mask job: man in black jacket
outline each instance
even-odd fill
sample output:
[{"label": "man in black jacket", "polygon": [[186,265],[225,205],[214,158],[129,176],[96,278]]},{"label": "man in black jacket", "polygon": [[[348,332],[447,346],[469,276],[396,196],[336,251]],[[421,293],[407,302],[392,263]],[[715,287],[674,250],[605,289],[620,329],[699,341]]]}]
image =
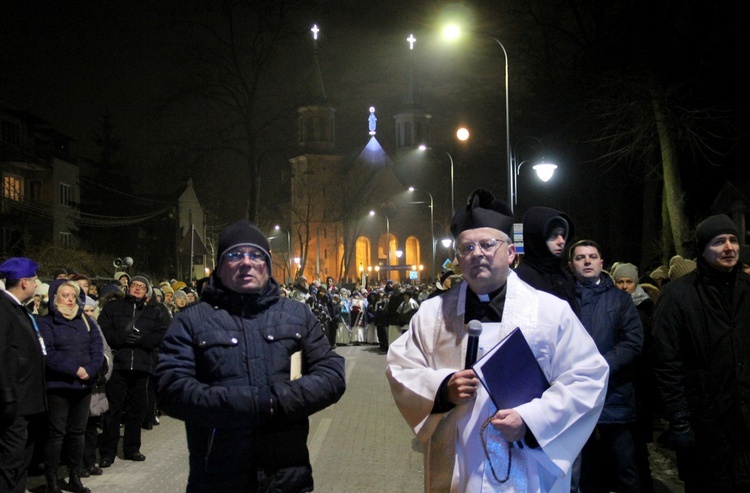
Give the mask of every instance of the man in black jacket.
[{"label": "man in black jacket", "polygon": [[162,345],[157,366],[157,393],[161,410],[185,422],[189,452],[188,492],[242,491],[253,492],[313,492],[313,478],[307,446],[309,426],[308,416],[338,401],[345,390],[344,359],[333,351],[312,311],[302,303],[280,296],[279,284],[271,277],[272,266],[269,241],[250,221],[242,220],[226,228],[219,237],[217,267],[204,289],[201,301],[178,313],[173,320]]},{"label": "man in black jacket", "polygon": [[32,460],[35,440],[44,425],[44,413],[47,409],[45,379],[44,345],[34,321],[24,305],[34,294],[38,263],[26,258],[17,257],[9,259],[0,265],[0,274],[5,277],[6,291],[0,291],[0,492],[25,492],[27,471]]},{"label": "man in black jacket", "polygon": [[148,387],[149,377],[153,372],[152,351],[160,345],[166,330],[166,321],[159,309],[153,305],[147,303],[147,294],[152,290],[150,280],[144,275],[132,276],[125,298],[107,303],[97,319],[104,335],[114,354],[113,374],[105,387],[110,410],[104,415],[102,440],[100,444],[100,468],[110,467],[116,456],[120,433],[120,424],[123,411],[126,412],[124,425],[123,448],[123,455],[126,460],[143,461],[147,458],[140,452],[141,440],[141,427],[148,410]]},{"label": "man in black jacket", "polygon": [[750,487],[750,337],[750,276],[742,271],[738,262],[740,251],[738,228],[727,215],[722,214],[709,217],[698,225],[696,232],[697,247],[700,253],[695,270],[666,285],[661,292],[653,318],[653,327],[655,343],[654,369],[666,416],[670,423],[670,434],[677,453],[678,471],[685,484],[686,493],[709,491],[735,492],[748,491]]}]

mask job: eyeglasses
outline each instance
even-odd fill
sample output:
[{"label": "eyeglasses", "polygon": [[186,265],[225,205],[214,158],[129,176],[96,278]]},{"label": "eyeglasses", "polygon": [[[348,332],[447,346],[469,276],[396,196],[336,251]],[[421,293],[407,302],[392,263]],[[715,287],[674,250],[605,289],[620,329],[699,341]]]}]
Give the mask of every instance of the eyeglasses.
[{"label": "eyeglasses", "polygon": [[131,283],[130,286],[131,289],[143,290],[147,290],[147,286],[141,283],[135,282],[136,283]]},{"label": "eyeglasses", "polygon": [[456,254],[458,258],[462,259],[469,256],[479,247],[480,251],[485,254],[488,255],[492,254],[499,246],[506,242],[504,239],[485,239],[475,242],[466,242],[459,244],[456,248]]},{"label": "eyeglasses", "polygon": [[265,257],[261,252],[255,251],[248,252],[244,251],[237,250],[237,251],[226,252],[225,257],[229,263],[236,263],[241,261],[246,258],[253,264],[260,264],[265,263]]}]

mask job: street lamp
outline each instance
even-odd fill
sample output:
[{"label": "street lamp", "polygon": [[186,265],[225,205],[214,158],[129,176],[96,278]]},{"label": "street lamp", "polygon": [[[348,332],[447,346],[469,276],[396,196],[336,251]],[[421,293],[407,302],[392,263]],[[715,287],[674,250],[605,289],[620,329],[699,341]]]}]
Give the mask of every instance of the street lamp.
[{"label": "street lamp", "polygon": [[[291,238],[290,233],[288,229],[282,229],[279,225],[275,225],[274,230],[278,231],[282,230],[286,232],[287,238],[287,251],[290,267],[289,265],[290,271],[290,277],[292,277],[293,266],[292,261]],[[268,239],[272,239],[272,237]]]},{"label": "street lamp", "polygon": [[[386,245],[387,249],[386,264],[386,269],[387,273],[386,276],[390,276],[390,232],[389,219],[387,215],[381,212],[380,214],[385,218],[386,222]],[[369,213],[370,216],[374,216],[376,213],[373,209]]]},{"label": "street lamp", "polygon": [[[506,144],[507,164],[510,172],[511,166],[511,151],[509,125],[509,64],[507,52],[503,44],[495,37],[486,33],[479,33],[481,34],[489,36],[499,45],[503,52],[505,64],[505,105],[506,127]],[[453,40],[460,36],[460,29],[457,25],[453,24],[448,26],[444,29],[444,35],[448,40]],[[512,178],[509,173],[508,180],[508,184],[509,190],[512,185]]]},{"label": "street lamp", "polygon": [[[510,198],[509,205],[513,213],[518,199],[517,185],[518,177],[522,165],[528,161],[523,161],[517,165],[514,160],[512,167],[509,171],[512,177],[511,186],[509,197]],[[537,176],[543,181],[546,182],[550,180],[553,175],[557,165],[550,163],[543,162],[532,167],[537,172]]]},{"label": "street lamp", "polygon": [[430,192],[423,190],[419,190],[414,187],[409,187],[409,192],[418,191],[426,192],[430,199],[430,225],[431,233],[432,255],[433,275],[437,275],[436,271],[435,248],[434,226],[433,224],[434,206],[434,202],[433,197]]}]

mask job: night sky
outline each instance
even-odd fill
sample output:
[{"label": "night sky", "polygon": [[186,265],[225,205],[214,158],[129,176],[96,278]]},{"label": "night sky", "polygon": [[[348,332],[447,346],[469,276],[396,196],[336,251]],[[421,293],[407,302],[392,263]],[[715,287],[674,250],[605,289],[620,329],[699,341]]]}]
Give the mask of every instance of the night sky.
[{"label": "night sky", "polygon": [[[601,125],[586,115],[589,103],[606,92],[603,73],[620,82],[631,76],[634,68],[648,62],[660,68],[669,88],[697,107],[712,108],[725,117],[709,131],[728,137],[711,142],[721,153],[707,156],[685,143],[683,169],[691,218],[705,216],[717,191],[727,179],[746,176],[748,96],[739,89],[739,68],[747,59],[748,34],[740,23],[745,17],[728,5],[705,6],[703,2],[610,2],[514,1],[500,2],[385,1],[355,2],[330,0],[319,2],[293,2],[288,37],[273,67],[277,93],[265,105],[284,114],[287,121],[276,130],[292,140],[296,137],[294,112],[305,90],[311,59],[310,27],[316,22],[321,28],[319,56],[327,95],[336,112],[338,152],[352,154],[367,142],[367,107],[374,105],[378,113],[378,138],[388,152],[394,149],[393,119],[404,91],[409,55],[406,36],[415,34],[414,64],[424,107],[431,115],[432,146],[450,149],[459,160],[456,176],[457,204],[476,187],[487,186],[500,197],[506,198],[503,56],[488,34],[500,38],[508,51],[510,71],[511,138],[520,160],[536,158],[540,152],[559,163],[559,172],[543,189],[526,168],[519,179],[519,215],[530,205],[546,205],[570,212],[581,233],[604,241],[620,260],[636,261],[643,242],[637,233],[650,210],[660,208],[653,179],[654,155],[644,152],[616,165],[599,159],[608,152],[595,144]],[[96,160],[98,150],[91,140],[108,111],[122,145],[116,157],[119,167],[136,172],[139,191],[147,193],[187,175],[194,177],[199,193],[220,217],[235,217],[244,213],[243,168],[230,153],[206,152],[210,144],[201,140],[225,123],[221,113],[202,102],[182,96],[191,72],[191,56],[207,34],[196,25],[214,20],[194,5],[207,3],[182,1],[11,1],[0,5],[0,99],[51,122],[56,129],[75,139],[74,154]],[[458,48],[445,46],[435,36],[442,14],[464,14],[483,35]],[[469,125],[473,138],[465,148],[456,147],[451,135],[460,124]],[[277,177],[269,172],[264,189],[272,195]],[[437,184],[436,199],[448,197],[446,187]],[[290,153],[279,152],[275,159],[281,163]],[[568,6],[582,9],[575,16]]]}]

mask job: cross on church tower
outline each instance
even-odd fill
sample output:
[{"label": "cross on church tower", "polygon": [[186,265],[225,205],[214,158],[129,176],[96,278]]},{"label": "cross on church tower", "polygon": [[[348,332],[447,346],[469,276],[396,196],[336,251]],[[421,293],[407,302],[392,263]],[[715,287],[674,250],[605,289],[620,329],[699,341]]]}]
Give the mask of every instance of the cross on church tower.
[{"label": "cross on church tower", "polygon": [[415,43],[417,39],[412,35],[414,34],[410,34],[410,35],[406,40],[409,42],[410,46],[410,50],[413,50],[414,43]]},{"label": "cross on church tower", "polygon": [[316,24],[311,28],[312,33],[313,31],[313,36],[314,40],[317,40],[318,38],[318,33],[320,30]]}]

